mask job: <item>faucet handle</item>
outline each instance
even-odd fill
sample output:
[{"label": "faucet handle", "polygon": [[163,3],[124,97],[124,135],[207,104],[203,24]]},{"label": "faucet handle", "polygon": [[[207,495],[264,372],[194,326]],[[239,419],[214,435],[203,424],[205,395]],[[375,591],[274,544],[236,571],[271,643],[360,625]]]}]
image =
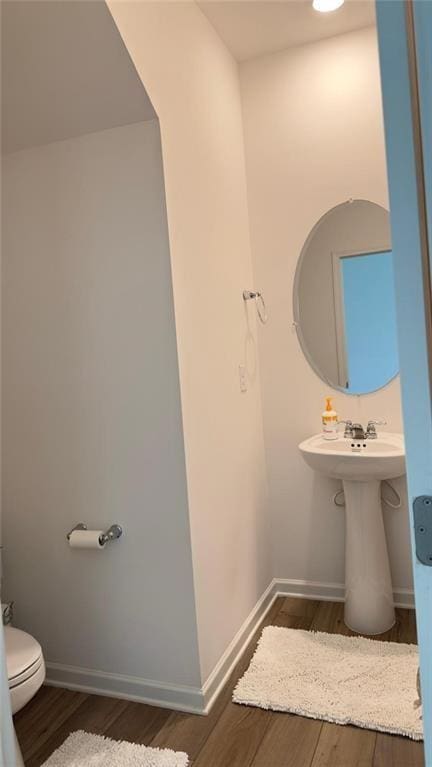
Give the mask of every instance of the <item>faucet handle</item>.
[{"label": "faucet handle", "polygon": [[360,423],[355,422],[352,426],[352,435],[354,439],[358,439],[362,440],[365,438],[365,434],[364,429],[361,423]]},{"label": "faucet handle", "polygon": [[346,419],[348,420],[339,420],[337,425],[342,424],[346,425],[345,426],[344,433],[344,438],[351,438],[353,434],[353,424],[352,420]]},{"label": "faucet handle", "polygon": [[376,426],[379,426],[386,425],[387,422],[383,419],[379,420],[369,420],[367,426],[366,434],[368,439],[376,439],[377,435]]}]

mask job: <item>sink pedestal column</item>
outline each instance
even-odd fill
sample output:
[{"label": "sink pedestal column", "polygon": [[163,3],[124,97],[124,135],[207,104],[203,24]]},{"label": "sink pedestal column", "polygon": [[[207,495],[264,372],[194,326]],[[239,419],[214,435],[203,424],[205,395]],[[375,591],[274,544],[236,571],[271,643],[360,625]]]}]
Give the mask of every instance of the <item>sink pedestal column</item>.
[{"label": "sink pedestal column", "polygon": [[381,482],[377,480],[361,481],[344,480],[343,484],[345,499],[346,519],[345,568],[345,610],[344,617],[346,625],[356,632],[373,635],[382,633],[391,628],[395,621],[393,594],[381,503]]}]

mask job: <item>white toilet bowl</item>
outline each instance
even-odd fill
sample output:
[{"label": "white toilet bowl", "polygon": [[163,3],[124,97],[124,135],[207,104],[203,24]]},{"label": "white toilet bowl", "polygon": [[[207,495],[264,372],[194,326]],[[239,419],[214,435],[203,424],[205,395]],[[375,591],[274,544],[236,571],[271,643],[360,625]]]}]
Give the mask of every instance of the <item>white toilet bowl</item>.
[{"label": "white toilet bowl", "polygon": [[15,714],[27,704],[43,684],[45,677],[45,664],[40,644],[30,635],[25,632],[7,625],[4,632],[5,638],[7,669],[11,699],[12,713]]}]

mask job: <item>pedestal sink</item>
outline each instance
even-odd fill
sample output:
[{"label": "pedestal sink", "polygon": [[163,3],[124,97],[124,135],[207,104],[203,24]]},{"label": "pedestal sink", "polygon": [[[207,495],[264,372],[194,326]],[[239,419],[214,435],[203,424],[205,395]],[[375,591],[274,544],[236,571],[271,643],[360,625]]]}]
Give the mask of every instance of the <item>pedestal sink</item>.
[{"label": "pedestal sink", "polygon": [[342,480],[345,498],[346,520],[345,568],[345,624],[356,632],[373,635],[383,633],[394,625],[395,617],[390,570],[382,512],[380,485],[382,480],[399,477],[405,474],[405,454],[403,436],[399,434],[382,433],[374,440],[355,441],[341,437],[333,441],[324,440],[321,435],[313,436],[300,444],[299,448],[307,464],[314,470],[329,477]]}]

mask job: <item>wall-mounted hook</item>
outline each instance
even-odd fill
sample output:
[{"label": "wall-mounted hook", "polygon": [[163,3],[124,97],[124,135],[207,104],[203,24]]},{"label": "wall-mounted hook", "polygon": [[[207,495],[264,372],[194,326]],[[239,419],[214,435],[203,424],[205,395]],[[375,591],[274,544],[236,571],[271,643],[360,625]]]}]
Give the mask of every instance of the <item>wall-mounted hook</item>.
[{"label": "wall-mounted hook", "polygon": [[246,301],[251,300],[255,300],[256,308],[258,316],[263,325],[268,321],[268,316],[264,299],[261,293],[256,291],[244,290],[243,293],[243,300]]}]

